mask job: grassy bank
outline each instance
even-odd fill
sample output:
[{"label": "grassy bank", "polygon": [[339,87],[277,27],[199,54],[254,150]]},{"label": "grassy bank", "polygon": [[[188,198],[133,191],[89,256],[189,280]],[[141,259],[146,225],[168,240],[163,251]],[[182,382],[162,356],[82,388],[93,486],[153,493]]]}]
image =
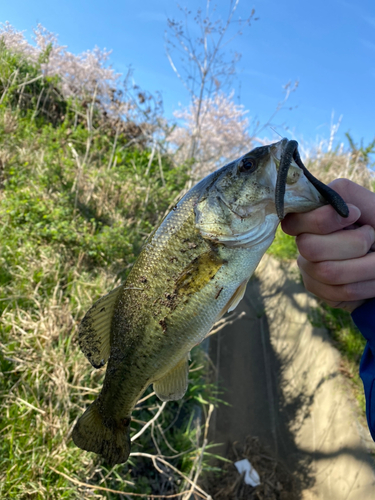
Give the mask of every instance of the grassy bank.
[{"label": "grassy bank", "polygon": [[[76,419],[99,392],[105,370],[94,370],[79,350],[76,336],[79,322],[92,303],[125,279],[147,237],[176,199],[188,180],[188,165],[175,165],[146,112],[136,115],[111,114],[112,106],[133,110],[134,102],[129,103],[94,92],[71,96],[64,95],[59,77],[43,75],[42,66],[48,58],[48,47],[37,61],[31,62],[0,45],[0,415],[0,497],[13,499],[78,498],[126,498],[176,495],[183,492],[188,499],[203,469],[208,468],[206,459],[210,452],[206,438],[207,426],[217,395],[216,389],[206,382],[207,361],[201,350],[193,352],[189,389],[183,401],[162,405],[149,389],[135,410],[132,422],[133,454],[127,464],[110,467],[101,458],[76,448],[69,437]],[[280,258],[296,258],[294,240],[279,232],[271,251]],[[317,167],[339,163],[340,154],[334,153],[315,160]],[[361,162],[360,156],[348,162],[350,176]],[[139,92],[138,100],[148,102],[144,94]],[[350,342],[355,353],[362,348]]]},{"label": "grassy bank", "polygon": [[[127,464],[110,468],[101,458],[77,448],[69,437],[75,421],[99,391],[105,370],[94,370],[80,351],[77,341],[77,326],[90,305],[125,279],[146,238],[185,185],[187,178],[187,167],[174,165],[172,159],[142,134],[146,124],[115,120],[104,113],[95,98],[65,99],[60,89],[59,78],[44,78],[38,66],[10,52],[1,44],[0,51],[0,411],[0,497],[9,499],[82,498],[120,498],[149,495],[167,495],[189,490],[192,482],[205,466],[200,423],[216,397],[214,389],[205,383],[205,357],[200,351],[194,353],[188,392],[183,401],[164,405],[148,390],[145,400],[137,406],[132,423],[132,436],[140,434],[132,446],[133,455]],[[151,420],[151,425],[142,433],[143,426]]]}]

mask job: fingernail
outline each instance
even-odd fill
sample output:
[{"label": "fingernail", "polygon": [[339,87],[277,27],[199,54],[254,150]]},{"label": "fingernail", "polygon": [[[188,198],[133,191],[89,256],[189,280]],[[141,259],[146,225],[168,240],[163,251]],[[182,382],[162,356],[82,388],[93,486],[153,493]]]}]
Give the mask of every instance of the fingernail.
[{"label": "fingernail", "polygon": [[340,224],[347,226],[358,220],[361,215],[361,212],[359,208],[353,205],[349,204],[348,203],[349,213],[349,214],[347,218],[342,217],[337,214]]}]

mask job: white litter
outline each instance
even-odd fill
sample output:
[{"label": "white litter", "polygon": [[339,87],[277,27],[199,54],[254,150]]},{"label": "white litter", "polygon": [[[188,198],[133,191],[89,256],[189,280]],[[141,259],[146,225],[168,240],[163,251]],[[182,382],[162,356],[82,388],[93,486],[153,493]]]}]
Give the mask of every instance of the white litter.
[{"label": "white litter", "polygon": [[246,484],[250,485],[254,487],[260,485],[260,478],[258,473],[247,459],[243,459],[234,463],[234,464],[241,475],[244,471],[245,473],[244,480]]}]

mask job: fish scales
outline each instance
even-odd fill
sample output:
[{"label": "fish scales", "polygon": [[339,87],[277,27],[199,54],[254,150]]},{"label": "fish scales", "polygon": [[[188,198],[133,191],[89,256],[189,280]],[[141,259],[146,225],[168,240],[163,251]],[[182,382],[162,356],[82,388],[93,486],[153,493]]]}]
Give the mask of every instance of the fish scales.
[{"label": "fish scales", "polygon": [[[205,240],[195,228],[194,197],[181,203],[162,227],[160,232],[146,246],[132,270],[126,282],[126,287],[119,298],[116,312],[113,317],[111,343],[113,350],[107,369],[111,376],[103,387],[104,400],[112,400],[111,413],[115,414],[119,411],[128,414],[137,402],[139,395],[139,388],[134,388],[132,380],[144,381],[141,386],[147,386],[170,371],[194,345],[200,342],[207,333],[240,283],[246,278],[248,273],[243,271],[243,264],[248,260],[244,254],[234,249],[228,250]],[[208,309],[205,304],[222,289],[222,281],[232,274],[234,283],[215,299],[215,304]],[[239,258],[230,260],[228,253],[236,253]],[[150,305],[146,310],[141,306],[146,303]],[[119,357],[125,360],[119,367]],[[153,363],[150,367],[151,352]],[[130,358],[132,363],[125,362]],[[218,273],[222,266],[222,272]]]},{"label": "fish scales", "polygon": [[277,211],[294,212],[311,210],[326,202],[304,174],[302,169],[290,159],[287,176],[283,165],[285,181],[282,210],[275,207],[275,193],[279,166],[289,141],[285,139],[277,143],[255,149],[207,177],[189,191],[166,217],[150,237],[130,273],[125,283],[95,303],[83,319],[80,327],[79,340],[81,348],[95,368],[102,366],[108,361],[107,371],[101,392],[78,421],[73,431],[73,440],[79,447],[103,455],[110,464],[126,462],[130,451],[129,433],[132,410],[147,387],[153,383],[156,394],[163,400],[180,399],[186,391],[188,382],[188,359],[190,350],[204,339],[214,324],[226,311],[234,309],[243,296],[248,281],[266,250],[272,242],[279,220]]},{"label": "fish scales", "polygon": [[[175,366],[186,352],[180,352],[184,347],[184,336],[186,329],[184,322],[196,300],[190,296],[187,288],[184,293],[179,293],[179,281],[193,260],[210,251],[210,247],[195,229],[193,205],[193,200],[189,200],[176,208],[162,228],[145,247],[138,260],[131,271],[118,301],[118,305],[112,321],[112,338],[113,354],[118,353],[124,360],[131,359],[130,363],[125,361],[119,369],[117,357],[112,361],[112,353],[107,370],[117,371],[120,380],[125,380],[122,384],[110,377],[107,391],[101,391],[109,401],[113,399],[113,391],[120,387],[125,399],[116,394],[115,406],[110,407],[115,414],[118,405],[120,412],[130,412],[139,396],[139,388],[132,387],[134,378],[141,381],[141,386],[148,385]],[[132,377],[126,378],[131,371]]]}]

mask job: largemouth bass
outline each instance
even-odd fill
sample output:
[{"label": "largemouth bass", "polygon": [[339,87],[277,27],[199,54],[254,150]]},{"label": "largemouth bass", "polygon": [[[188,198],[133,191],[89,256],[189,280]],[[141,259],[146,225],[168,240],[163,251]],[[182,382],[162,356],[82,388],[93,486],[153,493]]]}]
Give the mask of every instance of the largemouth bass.
[{"label": "largemouth bass", "polygon": [[111,464],[124,463],[130,454],[130,440],[129,433],[132,410],[147,387],[152,384],[158,397],[163,401],[181,399],[188,388],[189,351],[205,338],[216,321],[227,312],[235,308],[244,295],[247,283],[265,252],[272,242],[278,225],[285,213],[310,211],[328,202],[344,217],[348,212],[345,203],[335,192],[311,176],[300,160],[296,142],[284,139],[276,143],[257,148],[209,175],[190,190],[171,211],[149,238],[125,283],[97,301],[86,314],[80,326],[79,341],[82,351],[95,368],[108,364],[102,389],[98,397],[79,419],[73,431],[73,440],[80,448],[100,454]]}]

